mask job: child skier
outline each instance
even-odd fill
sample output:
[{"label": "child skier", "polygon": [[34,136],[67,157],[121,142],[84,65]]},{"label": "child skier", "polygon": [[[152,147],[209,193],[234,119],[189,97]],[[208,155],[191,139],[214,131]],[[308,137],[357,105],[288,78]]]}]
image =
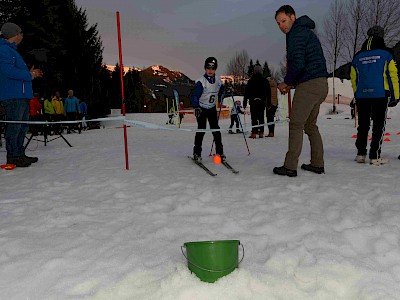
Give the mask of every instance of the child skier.
[{"label": "child skier", "polygon": [[[206,129],[207,119],[211,129],[219,129],[216,105],[224,90],[221,80],[214,75],[218,66],[217,59],[213,57],[208,57],[205,61],[204,67],[205,71],[204,75],[196,81],[195,89],[191,100],[191,104],[194,108],[194,112],[198,123],[198,129]],[[194,144],[193,155],[194,160],[201,161],[202,143],[205,132],[196,132]],[[212,134],[213,134],[216,147],[216,153],[220,155],[223,162],[226,158],[223,151],[221,135],[221,131],[213,131]]]},{"label": "child skier", "polygon": [[236,101],[235,101],[230,113],[231,123],[229,129],[229,133],[233,134],[232,128],[233,128],[234,123],[236,123],[236,133],[240,133],[241,132],[239,128],[239,119],[237,118],[240,118],[239,113],[241,113],[243,114],[244,112],[242,108],[241,104],[239,100],[238,100]]}]

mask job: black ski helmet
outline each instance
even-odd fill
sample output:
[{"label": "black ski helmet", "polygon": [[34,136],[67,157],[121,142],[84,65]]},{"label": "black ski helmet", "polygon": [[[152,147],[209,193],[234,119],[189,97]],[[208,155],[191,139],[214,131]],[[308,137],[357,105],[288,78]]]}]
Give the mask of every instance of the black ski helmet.
[{"label": "black ski helmet", "polygon": [[205,61],[204,68],[211,67],[215,67],[213,68],[217,69],[218,65],[217,59],[214,57],[208,57]]}]

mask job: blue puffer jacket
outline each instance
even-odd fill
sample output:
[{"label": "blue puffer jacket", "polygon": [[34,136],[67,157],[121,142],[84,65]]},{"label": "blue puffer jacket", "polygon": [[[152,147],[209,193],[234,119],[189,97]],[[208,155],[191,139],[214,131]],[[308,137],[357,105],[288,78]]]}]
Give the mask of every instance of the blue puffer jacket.
[{"label": "blue puffer jacket", "polygon": [[22,99],[26,98],[29,99],[33,98],[32,85],[32,77],[28,68],[23,59],[17,51],[17,47],[15,43],[10,43],[4,39],[0,39],[0,101],[11,99]]},{"label": "blue puffer jacket", "polygon": [[303,16],[295,20],[291,29],[286,35],[287,55],[288,67],[287,74],[285,77],[284,82],[289,85],[295,85],[313,79],[321,77],[327,77],[328,75],[326,66],[326,62],[320,42],[318,38],[312,30],[315,28],[315,23],[307,16]]}]

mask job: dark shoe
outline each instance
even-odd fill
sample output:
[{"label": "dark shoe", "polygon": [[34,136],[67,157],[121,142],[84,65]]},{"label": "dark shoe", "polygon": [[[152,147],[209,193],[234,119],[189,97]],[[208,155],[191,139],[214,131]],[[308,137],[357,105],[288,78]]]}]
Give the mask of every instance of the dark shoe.
[{"label": "dark shoe", "polygon": [[275,167],[273,170],[273,173],[279,175],[291,177],[296,177],[297,175],[297,170],[292,170],[287,168],[283,166],[279,167]]},{"label": "dark shoe", "polygon": [[264,133],[259,133],[259,138],[264,138]]},{"label": "dark shoe", "polygon": [[398,157],[399,161],[400,159],[400,154]]},{"label": "dark shoe", "polygon": [[226,156],[224,154],[220,154],[221,160],[222,161],[226,161]]},{"label": "dark shoe", "polygon": [[250,138],[252,139],[256,139],[256,133],[251,133]]},{"label": "dark shoe", "polygon": [[30,162],[30,163],[34,163],[38,162],[38,158],[36,157],[30,157],[25,155],[24,158],[26,160]]},{"label": "dark shoe", "polygon": [[17,167],[28,167],[32,164],[30,162],[23,157],[7,157],[7,164],[13,164]]},{"label": "dark shoe", "polygon": [[239,129],[236,129],[236,133],[241,133],[243,132]]},{"label": "dark shoe", "polygon": [[269,137],[274,137],[274,133],[270,133],[266,136]]},{"label": "dark shoe", "polygon": [[310,164],[302,164],[301,167],[301,169],[312,172],[317,174],[321,174],[325,173],[324,168],[325,167],[317,167],[313,166]]},{"label": "dark shoe", "polygon": [[230,128],[229,133],[232,134],[233,134],[233,132]]},{"label": "dark shoe", "polygon": [[202,162],[202,160],[201,155],[195,154],[193,154],[193,158],[195,161]]}]

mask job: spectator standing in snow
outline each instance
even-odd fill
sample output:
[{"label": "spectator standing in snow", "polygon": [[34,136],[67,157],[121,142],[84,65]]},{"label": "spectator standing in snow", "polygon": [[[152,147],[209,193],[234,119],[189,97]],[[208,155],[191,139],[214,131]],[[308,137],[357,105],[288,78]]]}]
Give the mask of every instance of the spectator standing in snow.
[{"label": "spectator standing in snow", "polygon": [[[54,97],[52,97],[52,101],[51,101],[54,108],[55,114],[55,121],[63,121],[65,113],[64,112],[64,105],[59,91],[56,91]],[[61,124],[55,124],[54,129],[55,133],[57,134],[62,133],[62,131]]]},{"label": "spectator standing in snow", "polygon": [[[46,97],[43,104],[44,118],[45,120],[49,122],[53,122],[55,119],[55,111],[52,102],[49,98]],[[53,128],[53,125],[48,125],[46,129],[49,135],[51,135],[51,132]]]},{"label": "spectator standing in snow", "polygon": [[[30,100],[29,105],[30,105],[29,116],[31,121],[42,121],[42,104],[39,99],[39,95],[38,93],[34,93],[34,97]],[[41,129],[42,127],[41,125],[31,124],[30,127],[30,131],[33,135],[37,135],[40,127]]]},{"label": "spectator standing in snow", "polygon": [[[351,80],[357,105],[358,117],[358,124],[356,145],[357,149],[357,155],[355,159],[358,163],[365,163],[367,151],[368,134],[370,127],[370,121],[371,117],[373,121],[372,132],[372,140],[370,144],[369,158],[372,165],[381,165],[387,163],[387,159],[381,158],[381,147],[385,130],[386,115],[388,106],[396,106],[399,100],[399,84],[398,71],[392,53],[386,46],[384,40],[384,29],[379,26],[374,26],[367,31],[368,37],[362,46],[361,50],[356,54],[352,62],[351,73]],[[391,97],[391,102],[388,101]]]},{"label": "spectator standing in snow", "polygon": [[355,109],[356,105],[355,98],[353,98],[350,103],[349,105],[351,109],[351,118],[354,119],[355,117]]},{"label": "spectator standing in snow", "polygon": [[259,134],[259,138],[264,138],[265,111],[267,103],[271,103],[271,92],[269,83],[267,79],[262,76],[262,69],[261,65],[257,64],[254,68],[254,74],[247,84],[245,90],[243,105],[245,109],[247,106],[247,101],[249,101],[251,117],[252,125],[252,132],[249,138],[255,139]]},{"label": "spectator standing in snow", "polygon": [[[271,95],[270,100],[269,102],[267,97],[266,113],[267,119],[267,123],[271,123],[275,121],[275,116],[278,106],[277,89],[277,85],[276,81],[275,81],[270,78],[268,78],[269,83],[271,91]],[[267,136],[270,137],[274,137],[274,134],[275,124],[269,124],[268,127],[269,132]]]},{"label": "spectator standing in snow", "polygon": [[182,122],[183,117],[184,119],[184,114],[183,110],[184,110],[183,102],[180,102],[179,107],[179,126]]},{"label": "spectator standing in snow", "polygon": [[174,124],[174,120],[173,119],[175,115],[175,110],[173,106],[169,109],[168,116],[168,120],[166,124]]},{"label": "spectator standing in snow", "polygon": [[[78,100],[74,95],[73,89],[68,91],[68,96],[65,100],[64,105],[64,111],[68,121],[76,121],[78,118],[80,112],[79,109],[79,102]],[[71,128],[75,128],[77,124],[70,124],[68,128],[67,133],[71,133]],[[79,125],[78,128],[79,133],[81,133],[81,130]]]},{"label": "spectator standing in snow", "polygon": [[[198,125],[198,129],[206,129],[207,119],[211,129],[219,129],[217,112],[216,108],[216,104],[223,94],[224,88],[220,79],[216,77],[215,73],[218,66],[217,59],[213,57],[208,57],[205,61],[204,67],[205,71],[204,75],[196,81],[194,92],[191,100],[191,104],[194,108],[195,117],[196,117]],[[201,162],[202,144],[205,132],[196,132],[193,153],[193,158]],[[222,140],[220,131],[213,131],[212,134],[213,134],[216,147],[216,153],[221,156],[222,160],[226,159],[223,150]]]},{"label": "spectator standing in snow", "polygon": [[294,9],[288,5],[284,5],[278,9],[275,15],[276,21],[281,31],[286,35],[287,63],[287,73],[283,82],[278,85],[278,88],[282,94],[286,94],[293,86],[296,86],[296,92],[294,96],[290,118],[288,149],[283,166],[273,168],[275,174],[293,177],[297,176],[297,169],[299,157],[302,151],[303,139],[303,131],[308,135],[311,148],[311,159],[310,164],[304,164],[300,167],[305,170],[320,174],[324,173],[324,152],[322,139],[316,124],[320,106],[327,96],[328,90],[326,62],[320,42],[316,34],[312,31],[315,27],[315,23],[308,16],[304,16],[297,18]]},{"label": "spectator standing in snow", "polygon": [[229,133],[233,134],[232,127],[233,129],[234,124],[236,124],[236,133],[240,133],[241,131],[239,128],[239,117],[240,119],[239,113],[245,114],[244,113],[241,104],[239,100],[238,100],[236,101],[235,101],[231,110],[230,115],[231,123],[229,129]]},{"label": "spectator standing in snow", "polygon": [[[29,100],[33,97],[32,84],[32,80],[42,76],[42,71],[33,67],[29,70],[23,59],[17,51],[17,46],[23,41],[23,33],[21,28],[17,25],[13,23],[4,23],[1,28],[0,49],[0,101],[6,112],[6,117],[8,121],[29,121]],[[7,164],[13,164],[19,167],[28,167],[33,163],[38,161],[38,157],[29,157],[25,155],[24,142],[25,136],[28,128],[28,124],[20,123],[9,123],[5,133],[7,156]]]},{"label": "spectator standing in snow", "polygon": [[80,128],[83,128],[83,130],[86,130],[87,126],[86,120],[87,112],[88,112],[87,105],[84,100],[78,99],[79,103],[80,118],[82,121],[81,125],[80,123]]}]

